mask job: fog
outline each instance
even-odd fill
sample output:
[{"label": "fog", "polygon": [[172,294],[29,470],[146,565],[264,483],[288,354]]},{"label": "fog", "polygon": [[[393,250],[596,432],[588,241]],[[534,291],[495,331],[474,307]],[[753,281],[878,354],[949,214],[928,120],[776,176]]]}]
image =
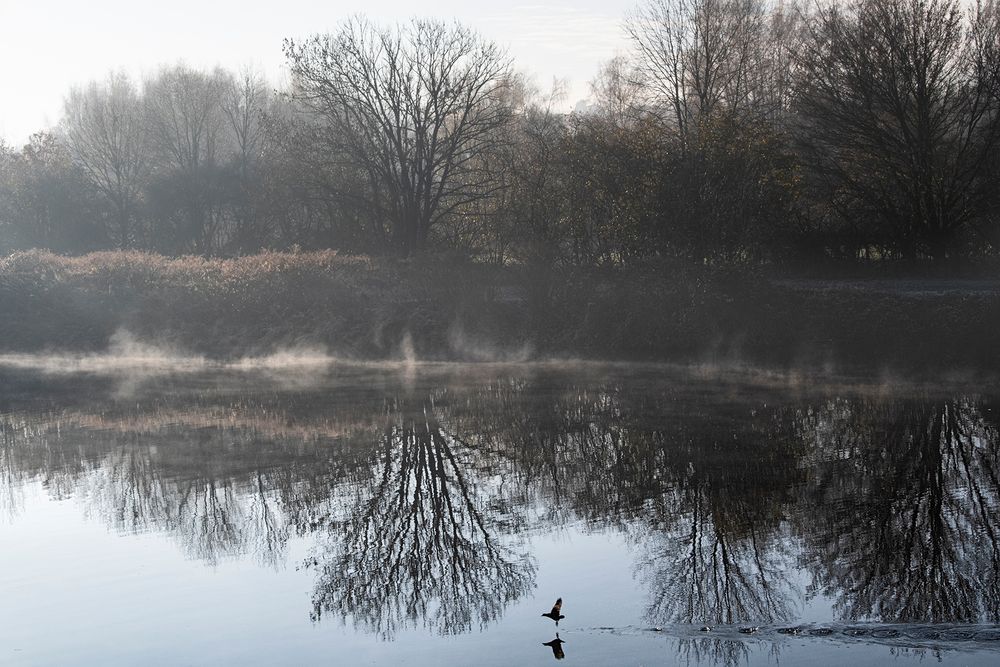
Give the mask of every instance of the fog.
[{"label": "fog", "polygon": [[[306,663],[335,654],[357,663],[526,664],[565,658],[591,665],[663,662],[666,654],[688,664],[771,665],[777,662],[995,664],[1000,625],[1000,421],[1000,0],[865,0],[804,4],[751,0],[640,0],[635,4],[457,8],[408,19],[394,0],[377,1],[360,14],[293,0],[253,39],[269,15],[221,2],[188,15],[185,2],[157,9],[165,35],[182,15],[189,52],[166,54],[126,25],[141,9],[89,31],[98,9],[75,6],[73,40],[49,34],[45,57],[4,56],[11,42],[37,38],[34,21],[2,26],[17,38],[0,46],[0,65],[43,83],[51,56],[66,68],[60,111],[21,143],[0,143],[0,561],[1,663]],[[196,38],[229,8],[234,15],[219,40]],[[95,73],[81,39],[114,61]],[[234,61],[238,49],[260,50],[263,68]],[[29,99],[5,89],[4,105],[28,114]],[[558,68],[586,71],[584,78],[550,79]],[[562,624],[544,613],[561,599]]]}]

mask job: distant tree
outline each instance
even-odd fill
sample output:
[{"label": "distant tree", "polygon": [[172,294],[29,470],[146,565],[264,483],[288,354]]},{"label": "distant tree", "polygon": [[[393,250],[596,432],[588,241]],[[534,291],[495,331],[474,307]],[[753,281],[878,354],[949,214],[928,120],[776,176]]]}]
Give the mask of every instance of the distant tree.
[{"label": "distant tree", "polygon": [[801,144],[823,198],[831,202],[844,217],[871,222],[860,236],[884,251],[910,257],[923,256],[944,257],[955,253],[962,238],[972,234],[994,204],[995,176],[1000,144],[1000,108],[996,94],[998,42],[986,25],[995,19],[991,5],[978,5],[967,19],[960,0],[861,0],[845,7],[835,4],[819,10],[809,23],[810,41],[802,59],[803,78],[798,97],[803,126]]},{"label": "distant tree", "polygon": [[231,244],[239,251],[251,251],[259,248],[269,232],[262,220],[261,201],[262,169],[270,139],[266,119],[271,100],[271,93],[261,75],[249,69],[245,69],[236,77],[231,78],[222,95],[221,106],[232,140],[233,191],[231,195],[234,212]]},{"label": "distant tree", "polygon": [[685,156],[671,156],[664,177],[660,179],[657,224],[653,237],[657,246],[695,261],[731,264],[760,262],[787,254],[791,241],[789,234],[794,217],[793,206],[800,191],[798,184],[800,168],[786,132],[770,123],[743,123],[721,116],[703,123],[697,140]]},{"label": "distant tree", "polygon": [[746,115],[759,111],[758,107],[766,98],[762,91],[770,78],[767,55],[773,42],[768,33],[768,17],[763,0],[650,0],[627,17],[626,29],[637,52],[637,67],[650,89],[651,97],[665,112],[685,148],[697,133],[700,121],[719,113]]},{"label": "distant tree", "polygon": [[658,208],[657,194],[666,173],[662,123],[649,116],[621,126],[614,117],[596,113],[574,116],[563,148],[567,174],[565,180],[568,222],[562,228],[573,263],[622,264],[636,258],[655,254],[658,249],[650,243],[655,223],[662,212]]},{"label": "distant tree", "polygon": [[[1000,3],[995,0],[977,0],[973,16],[970,35],[974,57],[976,81],[981,88],[989,94],[994,104],[994,114],[1000,105],[1000,38]],[[986,211],[978,225],[976,242],[979,250],[988,253],[996,253],[1000,248],[1000,188],[1000,161],[989,160],[983,165],[987,172],[983,177],[994,185],[992,189],[993,197],[987,196],[984,207]]]},{"label": "distant tree", "polygon": [[13,249],[12,238],[12,225],[13,209],[12,205],[13,193],[13,178],[15,158],[15,153],[0,137],[0,253],[4,253]]},{"label": "distant tree", "polygon": [[145,141],[141,102],[135,87],[131,80],[124,74],[112,74],[104,84],[93,82],[85,87],[72,89],[64,104],[63,128],[70,153],[90,182],[110,204],[113,212],[110,218],[107,233],[117,247],[124,249],[133,246],[137,240],[137,207],[148,172],[148,148]]},{"label": "distant tree", "polygon": [[15,249],[38,247],[63,252],[83,252],[107,246],[107,237],[103,235],[100,210],[86,176],[73,162],[65,145],[52,133],[35,133],[20,152],[0,151],[0,229],[4,237],[0,242],[0,248]]},{"label": "distant tree", "polygon": [[268,116],[268,131],[274,150],[270,155],[264,183],[268,209],[279,242],[286,246],[295,244],[305,248],[335,248],[358,253],[385,252],[390,243],[384,224],[386,220],[372,213],[370,188],[374,185],[361,167],[332,149],[329,142],[321,139],[330,131],[322,117],[309,112],[287,95],[276,100],[273,112]]},{"label": "distant tree", "polygon": [[644,78],[642,74],[630,60],[624,56],[618,54],[603,65],[590,83],[591,95],[600,114],[619,127],[623,127],[634,121],[638,115],[646,112],[645,105],[649,98],[644,92]]},{"label": "distant tree", "polygon": [[631,234],[647,252],[684,256],[696,262],[754,262],[779,253],[794,197],[795,165],[785,129],[792,98],[795,69],[793,56],[800,32],[796,14],[758,0],[650,0],[631,15],[625,25],[636,49],[634,69],[629,75],[642,112],[660,120],[654,129],[646,117],[646,132],[659,132],[664,138],[642,150],[659,150],[658,173],[646,177],[647,189],[656,189],[632,216],[642,232]]},{"label": "distant tree", "polygon": [[377,221],[388,221],[392,250],[406,256],[426,246],[431,229],[477,199],[489,196],[494,188],[475,158],[498,138],[497,128],[508,122],[511,114],[502,92],[509,79],[509,60],[500,48],[458,24],[419,20],[395,29],[377,28],[362,18],[348,20],[336,34],[318,35],[300,43],[288,40],[285,47],[294,79],[293,96],[324,120],[320,139],[332,159],[346,163],[367,181],[367,188],[341,193],[346,198],[360,198]]},{"label": "distant tree", "polygon": [[148,207],[157,227],[154,239],[163,249],[174,251],[191,251],[208,254],[218,249],[223,220],[221,194],[222,169],[219,158],[227,136],[223,100],[233,84],[231,75],[220,69],[209,72],[200,72],[181,65],[162,70],[146,82],[144,99],[147,130],[156,157]]},{"label": "distant tree", "polygon": [[[568,131],[567,117],[556,110],[564,95],[563,88],[558,83],[545,96],[533,89],[526,89],[515,119],[507,128],[508,134],[503,143],[503,208],[497,212],[505,221],[510,254],[518,260],[542,272],[566,260],[572,234],[567,225],[566,139]],[[539,288],[543,288],[545,281],[541,275],[536,275]]]}]

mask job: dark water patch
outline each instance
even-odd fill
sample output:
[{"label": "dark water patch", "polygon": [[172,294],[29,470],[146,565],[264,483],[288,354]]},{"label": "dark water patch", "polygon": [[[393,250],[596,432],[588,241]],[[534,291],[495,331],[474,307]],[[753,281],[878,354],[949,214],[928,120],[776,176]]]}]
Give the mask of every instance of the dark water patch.
[{"label": "dark water patch", "polygon": [[[898,629],[892,628],[875,628],[868,634],[875,639],[891,639],[899,637],[901,633]],[[935,633],[936,636],[939,636],[939,633]]]},{"label": "dark water patch", "polygon": [[886,624],[846,625],[838,623],[826,623],[821,625],[805,624],[790,626],[746,626],[718,625],[707,630],[681,625],[638,629],[630,626],[616,628],[610,627],[597,628],[593,630],[621,635],[642,634],[642,630],[680,639],[703,638],[709,637],[716,641],[754,641],[777,642],[799,639],[809,642],[848,642],[852,645],[883,645],[905,647],[974,650],[995,650],[999,647],[991,642],[1000,641],[1000,627],[991,625],[911,624]]}]

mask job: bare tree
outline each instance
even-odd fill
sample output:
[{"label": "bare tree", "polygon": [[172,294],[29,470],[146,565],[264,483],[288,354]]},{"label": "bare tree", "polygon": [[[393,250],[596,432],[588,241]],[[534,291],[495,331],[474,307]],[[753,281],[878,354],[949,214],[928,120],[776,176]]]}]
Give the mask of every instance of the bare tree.
[{"label": "bare tree", "polygon": [[238,77],[231,78],[223,92],[221,107],[235,142],[234,150],[237,161],[243,171],[249,170],[262,152],[265,139],[265,129],[264,120],[270,98],[270,92],[262,76],[248,67],[241,71]]},{"label": "bare tree", "polygon": [[631,61],[624,56],[618,55],[606,62],[600,69],[598,73],[590,83],[591,95],[597,106],[599,112],[617,127],[626,127],[633,121],[642,108],[644,100],[643,90],[644,86],[643,78]]},{"label": "bare tree", "polygon": [[833,192],[828,198],[842,203],[842,211],[856,219],[859,213],[880,226],[880,243],[885,249],[911,257],[922,255],[942,257],[953,252],[960,237],[972,229],[991,204],[997,149],[1000,145],[1000,109],[995,93],[996,36],[986,26],[991,14],[980,4],[967,22],[960,0],[864,0],[845,8],[834,5],[820,10],[810,23],[811,41],[803,59],[805,77],[799,93],[804,142],[820,182]]},{"label": "bare tree", "polygon": [[433,226],[456,214],[464,206],[491,193],[491,183],[475,159],[500,135],[494,130],[506,123],[510,115],[502,91],[509,78],[509,61],[503,50],[460,25],[418,20],[394,29],[379,29],[360,17],[348,20],[337,34],[318,35],[300,43],[289,40],[284,47],[294,76],[294,95],[325,121],[324,142],[336,159],[349,163],[362,173],[369,184],[365,190],[340,193],[346,197],[361,198],[378,220],[389,221],[392,247],[403,256],[423,249]]},{"label": "bare tree", "polygon": [[134,84],[125,74],[113,74],[102,84],[94,82],[82,88],[74,88],[65,100],[63,126],[74,162],[81,167],[90,182],[111,204],[113,211],[112,224],[108,226],[108,235],[119,248],[128,248],[136,242],[136,207],[148,170],[148,165],[140,100]]},{"label": "bare tree", "polygon": [[231,75],[219,69],[206,73],[178,65],[163,70],[146,82],[144,99],[148,132],[159,159],[158,182],[153,194],[161,225],[172,223],[176,228],[171,231],[173,249],[208,253],[216,247],[220,216],[213,190],[217,183],[217,160],[226,120],[222,110],[224,96],[231,83]]},{"label": "bare tree", "polygon": [[221,107],[233,140],[233,164],[236,173],[235,214],[234,244],[242,251],[259,247],[260,237],[266,233],[259,223],[255,201],[258,197],[258,174],[268,137],[265,119],[271,99],[270,91],[262,77],[251,69],[244,69],[239,76],[230,80],[223,93]]},{"label": "bare tree", "polygon": [[665,108],[684,144],[696,133],[699,120],[723,110],[733,114],[748,113],[761,98],[760,84],[764,78],[761,55],[767,32],[767,14],[762,0],[651,0],[631,14],[626,23],[626,29],[637,51],[639,69],[650,87],[655,101]]},{"label": "bare tree", "polygon": [[148,128],[155,146],[165,161],[182,170],[196,170],[199,166],[216,161],[219,133],[223,126],[222,102],[224,94],[231,84],[231,76],[220,69],[209,73],[193,70],[183,65],[163,69],[146,83],[145,97]]}]

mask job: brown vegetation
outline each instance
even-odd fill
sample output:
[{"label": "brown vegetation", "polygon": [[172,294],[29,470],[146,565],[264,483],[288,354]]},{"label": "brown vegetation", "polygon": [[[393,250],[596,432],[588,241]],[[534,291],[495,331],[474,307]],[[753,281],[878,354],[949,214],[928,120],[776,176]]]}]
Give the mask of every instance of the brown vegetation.
[{"label": "brown vegetation", "polygon": [[846,366],[944,368],[997,368],[1000,362],[994,334],[1000,327],[1000,291],[994,283],[968,283],[977,289],[962,289],[963,281],[950,281],[948,289],[894,289],[892,280],[870,290],[862,280],[837,284],[779,280],[763,272],[733,272],[676,262],[635,265],[629,268],[550,271],[541,275],[523,265],[499,268],[439,256],[408,260],[346,256],[331,251],[310,253],[268,253],[235,259],[171,258],[136,252],[101,252],[73,258],[33,250],[0,259],[0,344],[4,351],[102,351],[122,329],[142,341],[218,358],[270,353],[291,346],[321,346],[334,355],[360,359],[403,358],[410,343],[418,358],[503,361],[547,357],[713,361]]}]

